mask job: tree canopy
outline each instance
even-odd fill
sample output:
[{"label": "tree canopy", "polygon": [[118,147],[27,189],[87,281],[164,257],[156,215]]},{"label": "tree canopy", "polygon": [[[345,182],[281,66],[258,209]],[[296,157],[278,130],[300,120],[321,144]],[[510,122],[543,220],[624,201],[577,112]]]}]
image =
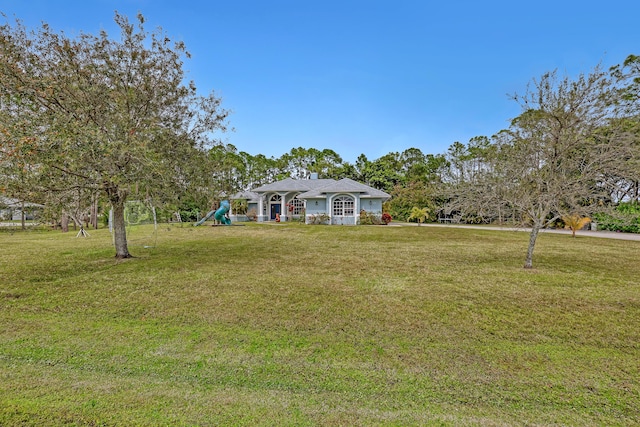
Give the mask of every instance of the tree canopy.
[{"label": "tree canopy", "polygon": [[198,167],[204,148],[212,144],[212,134],[225,130],[228,112],[221,107],[221,100],[214,95],[200,96],[193,82],[185,82],[182,58],[190,56],[182,42],[174,42],[160,29],[150,33],[144,29],[144,18],[139,14],[135,24],[116,12],[115,21],[120,29],[120,40],[112,39],[104,30],[97,35],[81,33],[74,39],[43,24],[37,31],[29,31],[19,22],[0,25],[0,110],[2,117],[0,141],[4,166],[13,166],[9,171],[12,178],[21,167],[28,175],[30,188],[49,195],[61,194],[71,190],[104,193],[113,207],[116,257],[129,258],[123,214],[126,201],[134,191],[149,197],[166,198],[188,188],[198,188],[202,170]]}]

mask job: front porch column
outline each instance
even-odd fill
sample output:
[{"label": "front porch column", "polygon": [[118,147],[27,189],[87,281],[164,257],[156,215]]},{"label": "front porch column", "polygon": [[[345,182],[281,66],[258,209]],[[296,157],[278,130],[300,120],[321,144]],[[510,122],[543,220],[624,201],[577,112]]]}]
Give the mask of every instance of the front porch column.
[{"label": "front porch column", "polygon": [[285,222],[287,219],[287,213],[288,213],[285,200],[286,200],[286,194],[282,195],[281,196],[281,203],[280,218],[281,222]]},{"label": "front porch column", "polygon": [[265,221],[264,212],[264,196],[261,195],[258,200],[258,204],[257,221],[259,222],[263,222]]}]

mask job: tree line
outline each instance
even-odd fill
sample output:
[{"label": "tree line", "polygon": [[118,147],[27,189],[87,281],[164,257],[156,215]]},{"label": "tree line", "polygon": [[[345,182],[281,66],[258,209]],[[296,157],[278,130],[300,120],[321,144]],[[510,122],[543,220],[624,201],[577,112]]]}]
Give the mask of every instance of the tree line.
[{"label": "tree line", "polygon": [[74,39],[45,25],[31,31],[18,21],[0,26],[0,188],[3,195],[25,201],[44,203],[50,211],[79,220],[80,214],[101,201],[113,208],[116,257],[129,257],[124,219],[125,201],[144,198],[169,209],[197,209],[205,212],[214,200],[287,177],[303,179],[316,172],[320,178],[350,178],[386,192],[393,196],[384,208],[397,220],[442,218],[467,222],[511,222],[532,227],[525,265],[530,268],[538,231],[564,217],[580,217],[608,211],[622,201],[637,202],[640,196],[639,137],[640,56],[631,55],[621,64],[606,70],[598,66],[576,77],[560,76],[554,71],[533,79],[522,93],[511,96],[521,107],[521,114],[493,136],[476,136],[466,143],[454,142],[445,153],[428,154],[415,147],[370,160],[363,153],[352,163],[344,161],[334,150],[297,147],[277,158],[240,152],[231,144],[222,142],[219,135],[227,130],[229,114],[216,94],[200,95],[194,82],[186,81],[182,62],[190,56],[183,42],[173,42],[162,29],[147,32],[142,14],[133,22],[116,12],[115,20],[121,30],[119,38],[111,38],[104,30],[97,35],[81,33]]}]

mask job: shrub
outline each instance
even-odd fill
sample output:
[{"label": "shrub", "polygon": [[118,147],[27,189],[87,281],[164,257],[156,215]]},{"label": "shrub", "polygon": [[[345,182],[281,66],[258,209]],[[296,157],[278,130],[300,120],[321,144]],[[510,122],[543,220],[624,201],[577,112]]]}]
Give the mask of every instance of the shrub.
[{"label": "shrub", "polygon": [[306,210],[304,209],[302,210],[301,210],[299,215],[294,217],[297,222],[304,223],[306,222]]},{"label": "shrub", "polygon": [[636,202],[624,202],[619,204],[613,214],[599,213],[593,216],[594,221],[597,222],[598,229],[612,231],[636,233],[640,233],[640,203]]},{"label": "shrub", "polygon": [[247,218],[251,221],[257,221],[257,213],[256,209],[252,208],[246,214]]},{"label": "shrub", "polygon": [[391,220],[391,216],[387,213],[382,214],[369,212],[363,210],[360,212],[359,225],[384,225],[388,224]]},{"label": "shrub", "polygon": [[326,213],[323,213],[319,214],[309,215],[309,224],[328,224],[328,222],[330,218]]},{"label": "shrub", "polygon": [[236,215],[238,215],[247,214],[248,204],[247,200],[245,199],[236,199],[231,201],[231,208]]}]

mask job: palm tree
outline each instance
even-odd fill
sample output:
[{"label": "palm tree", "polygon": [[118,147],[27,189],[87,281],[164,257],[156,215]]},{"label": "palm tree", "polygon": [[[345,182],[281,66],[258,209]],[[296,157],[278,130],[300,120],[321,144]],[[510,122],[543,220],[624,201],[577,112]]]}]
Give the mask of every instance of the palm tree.
[{"label": "palm tree", "polygon": [[591,219],[587,217],[582,217],[579,215],[575,214],[571,215],[563,216],[562,219],[565,224],[565,229],[570,229],[572,232],[572,237],[576,238],[575,237],[576,231],[582,229],[583,227],[591,222]]},{"label": "palm tree", "polygon": [[426,207],[424,208],[413,207],[410,215],[407,220],[410,221],[414,219],[418,221],[419,227],[422,222],[427,220],[429,216],[429,208]]}]

